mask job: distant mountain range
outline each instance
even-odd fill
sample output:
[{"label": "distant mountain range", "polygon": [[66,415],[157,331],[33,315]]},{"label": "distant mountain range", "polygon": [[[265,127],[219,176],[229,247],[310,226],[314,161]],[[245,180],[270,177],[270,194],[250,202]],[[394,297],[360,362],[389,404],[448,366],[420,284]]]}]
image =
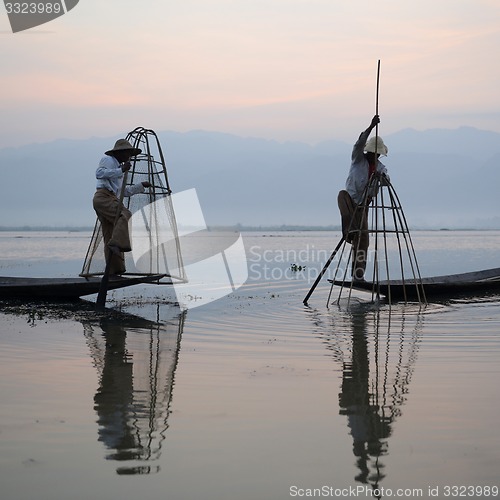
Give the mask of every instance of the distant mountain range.
[{"label": "distant mountain range", "polygon": [[[283,142],[204,131],[179,132],[157,132],[166,158],[171,186],[175,192],[196,187],[208,225],[281,226],[330,226],[340,224],[336,199],[338,191],[343,188],[349,167],[352,144],[332,140],[313,145],[297,142]],[[410,228],[500,228],[500,210],[496,204],[500,185],[500,134],[466,127],[454,130],[433,130],[419,131],[408,129],[383,137],[389,148],[389,157],[382,159],[389,171],[393,185],[401,200]],[[0,166],[2,173],[0,192],[0,226],[92,226],[95,218],[91,202],[95,186],[95,169],[104,151],[113,145],[117,137],[61,140],[0,150]]]}]

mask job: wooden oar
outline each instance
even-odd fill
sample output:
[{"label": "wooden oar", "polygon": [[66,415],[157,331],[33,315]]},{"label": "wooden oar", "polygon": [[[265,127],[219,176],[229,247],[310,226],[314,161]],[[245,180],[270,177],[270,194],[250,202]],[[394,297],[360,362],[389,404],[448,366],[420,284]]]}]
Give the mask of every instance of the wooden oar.
[{"label": "wooden oar", "polygon": [[308,300],[312,294],[318,284],[327,270],[334,258],[344,241],[344,235],[339,242],[326,263],[306,296],[303,301],[303,305],[307,305]]},{"label": "wooden oar", "polygon": [[[105,250],[108,254],[107,256],[105,270],[101,281],[99,290],[96,302],[96,311],[103,311],[105,308],[110,270],[113,253],[109,248],[105,248]],[[119,203],[117,208],[117,212],[115,216],[113,227],[116,226],[122,210],[128,172],[128,170],[124,171],[123,179],[120,194]]]}]

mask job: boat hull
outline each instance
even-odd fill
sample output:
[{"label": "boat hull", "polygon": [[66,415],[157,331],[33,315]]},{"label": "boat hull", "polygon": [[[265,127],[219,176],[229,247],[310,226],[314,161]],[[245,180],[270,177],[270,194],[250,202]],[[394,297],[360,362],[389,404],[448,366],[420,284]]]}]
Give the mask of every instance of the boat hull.
[{"label": "boat hull", "polygon": [[397,300],[413,300],[440,296],[449,298],[470,295],[478,295],[500,291],[500,267],[486,270],[466,273],[423,278],[419,281],[411,280],[396,280],[382,281],[378,283],[366,282],[354,282],[338,280],[332,281],[335,285],[378,294]]},{"label": "boat hull", "polygon": [[[85,278],[81,277],[71,278],[36,278],[14,277],[0,277],[0,299],[32,299],[55,300],[76,300],[82,296],[98,293],[100,288],[101,278],[97,277]],[[123,277],[108,280],[107,290],[111,290],[126,287],[138,284],[158,281],[164,275],[153,275],[151,276]]]}]

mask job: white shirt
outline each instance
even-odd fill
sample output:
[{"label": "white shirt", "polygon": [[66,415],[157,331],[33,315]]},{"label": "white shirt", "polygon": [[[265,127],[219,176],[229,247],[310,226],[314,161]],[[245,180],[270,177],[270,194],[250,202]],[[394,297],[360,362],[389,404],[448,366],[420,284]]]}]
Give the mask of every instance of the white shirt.
[{"label": "white shirt", "polygon": [[[364,148],[371,130],[369,129],[362,132],[353,148],[351,165],[345,187],[347,191],[355,203],[358,204],[363,201],[363,194],[366,186],[369,180],[369,163],[364,154]],[[387,175],[387,168],[377,159],[376,172]],[[374,196],[375,192],[370,195]]]},{"label": "white shirt", "polygon": [[[114,193],[118,197],[120,194],[123,181],[123,171],[117,159],[112,156],[107,155],[102,158],[96,171],[97,189],[104,188]],[[145,189],[142,183],[125,187],[124,196],[128,197],[139,193],[143,193]]]}]

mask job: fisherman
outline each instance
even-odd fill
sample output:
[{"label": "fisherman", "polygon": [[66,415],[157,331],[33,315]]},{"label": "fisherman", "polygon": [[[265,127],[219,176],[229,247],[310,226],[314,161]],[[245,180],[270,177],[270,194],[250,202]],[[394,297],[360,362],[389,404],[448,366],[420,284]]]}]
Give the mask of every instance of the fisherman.
[{"label": "fisherman", "polygon": [[[105,152],[96,171],[97,187],[93,200],[93,207],[101,224],[105,247],[105,258],[110,267],[109,275],[119,275],[125,273],[125,265],[124,252],[131,251],[131,246],[128,223],[132,215],[130,211],[125,207],[120,199],[122,190],[123,174],[131,168],[131,158],[141,153],[140,149],[134,147],[125,139],[118,139],[111,150]],[[148,180],[134,185],[126,186],[123,193],[128,197],[139,193],[143,193],[146,188],[151,186]]]},{"label": "fisherman", "polygon": [[367,129],[361,133],[353,148],[351,165],[346,182],[345,190],[341,190],[338,195],[338,204],[341,216],[343,236],[352,247],[352,280],[364,280],[369,242],[368,227],[368,207],[377,192],[365,192],[370,180],[373,175],[384,177],[388,179],[387,169],[379,160],[380,155],[387,156],[388,150],[381,137],[375,136],[368,139],[371,132],[380,122],[379,116],[375,115]]}]

